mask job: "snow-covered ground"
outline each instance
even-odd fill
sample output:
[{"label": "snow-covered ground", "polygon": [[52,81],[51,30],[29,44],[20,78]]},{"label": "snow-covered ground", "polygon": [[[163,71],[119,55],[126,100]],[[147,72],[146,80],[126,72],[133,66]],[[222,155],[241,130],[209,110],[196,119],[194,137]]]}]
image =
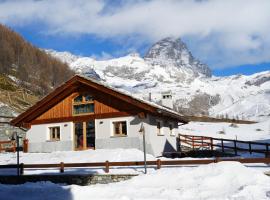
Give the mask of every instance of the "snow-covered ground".
[{"label": "snow-covered ground", "polygon": [[[218,138],[237,140],[244,141],[250,141],[262,143],[264,145],[256,145],[252,144],[250,148],[255,149],[266,150],[265,142],[270,144],[270,119],[261,122],[252,124],[243,124],[221,123],[217,123],[195,122],[191,122],[185,125],[179,127],[179,133],[186,135],[209,136],[209,137]],[[238,155],[242,157],[264,157],[265,155],[261,153],[254,153],[254,151],[251,155],[248,151],[238,151]],[[238,142],[236,147],[247,149],[249,149],[249,145],[244,143]],[[234,143],[228,141],[224,141],[224,145],[227,146],[233,147]],[[213,142],[220,145],[220,141],[214,140]],[[234,151],[229,149],[224,149],[227,151]]]},{"label": "snow-covered ground", "polygon": [[[207,200],[227,200],[231,199],[248,200],[263,200],[270,199],[270,177],[265,175],[264,172],[270,171],[269,165],[263,164],[254,164],[244,165],[237,162],[226,161],[212,164],[195,166],[162,167],[159,171],[153,167],[148,168],[148,174],[143,174],[144,171],[142,167],[132,167],[110,168],[110,173],[139,174],[138,176],[126,181],[104,185],[99,184],[88,186],[66,185],[54,184],[50,182],[28,183],[20,185],[0,185],[0,199],[7,199],[14,200],[19,198],[22,200],[41,199],[39,200],[48,199],[82,200],[87,199],[134,200],[145,199],[152,200],[156,199]],[[74,151],[66,152],[40,153],[21,153],[20,161],[26,164],[33,163],[51,163],[92,162],[117,161],[136,161],[143,160],[143,152],[136,149],[119,149],[109,150],[101,149],[99,150]],[[270,137],[270,120],[255,124],[245,125],[238,124],[237,127],[231,127],[229,123],[212,123],[192,122],[179,128],[181,134],[203,135],[235,139],[235,135],[240,140],[268,140]],[[74,168],[72,169],[65,169],[65,173],[79,174],[86,173],[105,173],[102,168]],[[0,153],[0,164],[12,164],[16,163],[16,153]],[[59,173],[59,169],[27,169],[24,174],[50,174]],[[1,169],[0,174],[15,174],[15,170],[5,170]],[[157,160],[152,156],[147,154],[147,160]],[[219,134],[222,130],[226,134]],[[190,158],[181,158],[184,159],[192,159]]]},{"label": "snow-covered ground", "polygon": [[179,133],[183,134],[192,135],[210,136],[211,137],[229,139],[235,139],[247,141],[263,141],[267,142],[267,140],[270,144],[270,119],[269,119],[262,122],[251,124],[242,124],[222,123],[218,123],[196,122],[191,122],[185,125],[179,127]]},{"label": "snow-covered ground", "polygon": [[[29,164],[50,164],[63,162],[66,163],[81,163],[100,162],[111,161],[109,162],[126,161],[142,161],[144,157],[142,151],[135,149],[98,149],[96,150],[74,151],[62,151],[50,153],[20,153],[20,163]],[[105,173],[102,167],[96,168],[70,168],[65,170],[65,173],[79,174],[86,173]],[[142,167],[124,167],[120,168],[111,168],[109,173],[136,173],[134,174],[142,173],[143,171]],[[16,164],[16,153],[0,153],[0,165],[9,164]],[[59,173],[59,169],[55,169],[29,169],[25,170],[25,174],[30,174],[53,173]],[[7,169],[5,170],[0,170],[0,174],[16,174],[16,169]],[[158,159],[151,155],[147,154],[147,160],[154,160]]]},{"label": "snow-covered ground", "polygon": [[49,182],[32,183],[28,183],[21,185],[0,185],[0,199],[18,200],[18,198],[22,200],[42,199],[67,200],[83,200],[94,199],[98,200],[102,199],[119,200],[138,200],[145,199],[150,200],[163,199],[174,200],[178,199],[185,200],[227,200],[231,199],[248,200],[263,200],[270,199],[270,178],[262,173],[250,168],[248,168],[236,162],[222,162],[217,164],[211,164],[194,168],[187,167],[164,169],[153,171],[146,175],[142,174],[127,181],[103,185],[81,186],[71,185],[67,186],[54,184]]}]

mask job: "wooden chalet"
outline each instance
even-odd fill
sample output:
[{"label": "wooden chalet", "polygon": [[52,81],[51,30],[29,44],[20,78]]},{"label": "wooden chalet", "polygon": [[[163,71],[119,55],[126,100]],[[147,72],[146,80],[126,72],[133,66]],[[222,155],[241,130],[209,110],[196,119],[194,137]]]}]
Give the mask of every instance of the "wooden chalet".
[{"label": "wooden chalet", "polygon": [[26,111],[11,121],[12,125],[28,129],[26,137],[29,141],[29,152],[42,152],[63,151],[105,148],[136,148],[141,149],[141,136],[138,131],[143,123],[145,129],[148,153],[158,156],[163,152],[176,150],[176,136],[178,127],[178,123],[187,123],[186,119],[175,111],[148,101],[137,98],[108,86],[96,80],[79,75],[76,75],[49,94]]}]

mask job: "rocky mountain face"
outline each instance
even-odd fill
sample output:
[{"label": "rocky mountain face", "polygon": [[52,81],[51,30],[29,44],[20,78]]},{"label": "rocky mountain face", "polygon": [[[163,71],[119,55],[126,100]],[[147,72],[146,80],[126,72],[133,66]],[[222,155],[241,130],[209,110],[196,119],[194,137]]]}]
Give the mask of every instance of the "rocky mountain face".
[{"label": "rocky mountain face", "polygon": [[144,57],[145,61],[151,64],[152,65],[158,65],[166,67],[167,66],[175,66],[182,69],[184,71],[190,72],[191,71],[195,77],[200,76],[198,75],[203,75],[207,77],[211,77],[211,71],[208,66],[195,59],[190,52],[185,44],[180,38],[176,39],[169,37],[164,39],[163,39],[154,44],[149,50]]},{"label": "rocky mountain face", "polygon": [[161,101],[161,92],[171,90],[173,95],[174,109],[186,115],[209,115],[213,117],[223,117],[236,118],[250,120],[262,120],[270,117],[270,71],[263,72],[248,76],[238,75],[223,77],[218,77],[212,76],[209,67],[193,57],[185,44],[180,39],[166,38],[154,44],[149,50],[143,58],[136,54],[131,54],[123,57],[107,60],[99,61],[89,57],[82,57],[73,55],[68,52],[58,52],[51,50],[47,50],[48,53],[66,63],[74,70],[79,73],[96,78],[116,88],[131,92],[133,94],[145,99],[149,99],[149,93],[151,93],[151,100],[160,103]]}]

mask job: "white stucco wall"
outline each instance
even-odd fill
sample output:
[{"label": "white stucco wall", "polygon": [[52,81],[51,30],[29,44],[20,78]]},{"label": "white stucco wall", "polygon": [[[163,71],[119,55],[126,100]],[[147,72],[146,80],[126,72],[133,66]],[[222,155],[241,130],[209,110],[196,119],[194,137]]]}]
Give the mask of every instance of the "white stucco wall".
[{"label": "white stucco wall", "polygon": [[[143,149],[142,136],[139,132],[142,122],[144,123],[145,132],[146,136],[146,144],[147,152],[152,154],[155,156],[161,156],[163,152],[171,152],[177,150],[176,136],[178,129],[177,123],[175,122],[149,115],[148,114],[146,119],[141,119],[137,116],[119,117],[115,118],[99,119],[95,120],[96,145],[96,149],[103,148],[137,148],[141,150]],[[73,150],[73,146],[74,128],[73,122],[65,122],[63,123],[57,123],[37,125],[32,125],[30,130],[26,132],[26,137],[29,141],[29,152],[45,152]],[[127,137],[117,137],[113,136],[113,121],[127,121]],[[53,127],[55,126],[60,126],[60,141],[50,141],[49,127]],[[157,120],[161,122],[161,135],[157,135]],[[170,133],[169,124],[170,123],[174,124],[173,135]]]},{"label": "white stucco wall", "polygon": [[138,137],[139,131],[141,124],[141,120],[136,116],[129,116],[127,117],[108,118],[106,119],[96,119],[95,122],[96,133],[99,133],[95,135],[97,139],[101,139],[114,137],[113,134],[113,122],[122,121],[126,121],[127,123],[127,136],[130,137]]},{"label": "white stucco wall", "polygon": [[[178,150],[177,149],[176,137],[178,128],[176,122],[171,121],[156,117],[148,115],[146,119],[139,119],[138,116],[121,117],[117,118],[99,119],[95,119],[96,135],[96,148],[137,148],[142,150],[142,136],[139,132],[140,127],[142,122],[144,123],[146,138],[147,148],[147,152],[152,154],[155,156],[161,156],[163,152],[168,151],[166,152]],[[113,121],[127,121],[127,137],[113,137]],[[156,124],[157,120],[161,122],[161,131],[162,135],[157,135],[157,128]],[[173,134],[170,133],[169,123],[173,124]]]},{"label": "white stucco wall", "polygon": [[[146,131],[147,141],[152,144],[151,145],[153,153],[156,156],[161,156],[163,152],[172,152],[177,150],[177,143],[176,138],[178,127],[177,123],[166,119],[148,115],[147,119],[148,123],[146,127]],[[161,133],[159,136],[157,133],[157,121],[161,121]],[[170,133],[169,124],[169,123],[173,124],[173,134]]]},{"label": "white stucco wall", "polygon": [[[49,124],[33,125],[31,127],[26,133],[26,137],[29,141],[29,152],[49,152],[57,150],[73,150],[73,122],[65,122],[63,123],[53,123]],[[60,141],[50,141],[50,136],[49,127],[54,127],[56,126],[60,126]]]}]

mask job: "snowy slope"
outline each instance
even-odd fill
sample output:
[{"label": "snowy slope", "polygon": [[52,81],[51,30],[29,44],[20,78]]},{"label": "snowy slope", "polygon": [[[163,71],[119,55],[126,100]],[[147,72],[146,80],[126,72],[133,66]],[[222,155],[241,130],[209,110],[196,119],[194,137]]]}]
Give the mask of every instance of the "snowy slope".
[{"label": "snowy slope", "polygon": [[153,101],[159,102],[161,98],[161,92],[171,90],[173,94],[175,109],[184,114],[192,115],[208,115],[216,117],[225,116],[232,118],[236,118],[254,120],[263,120],[270,117],[270,71],[266,71],[248,76],[240,75],[236,75],[224,77],[217,77],[211,76],[211,70],[205,65],[196,60],[189,51],[184,43],[179,39],[165,38],[152,46],[143,59],[137,54],[131,54],[123,57],[101,61],[88,57],[75,56],[67,52],[58,52],[51,50],[46,50],[47,52],[63,61],[68,63],[71,68],[82,74],[93,77],[105,82],[114,87],[126,90],[142,98],[148,98],[150,92]]},{"label": "snowy slope", "polygon": [[233,139],[233,140],[237,138],[238,140],[249,141],[253,141],[270,142],[270,119],[267,120],[262,122],[251,124],[238,124],[233,125],[230,123],[218,123],[196,122],[191,122],[185,125],[179,127],[179,133],[189,135],[194,135],[207,136],[216,138]]}]

